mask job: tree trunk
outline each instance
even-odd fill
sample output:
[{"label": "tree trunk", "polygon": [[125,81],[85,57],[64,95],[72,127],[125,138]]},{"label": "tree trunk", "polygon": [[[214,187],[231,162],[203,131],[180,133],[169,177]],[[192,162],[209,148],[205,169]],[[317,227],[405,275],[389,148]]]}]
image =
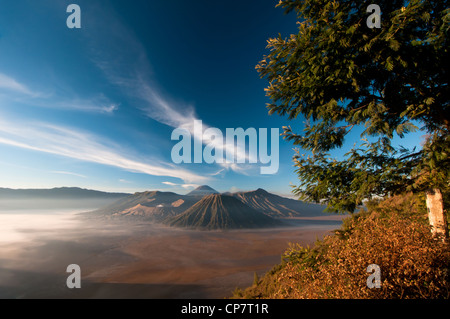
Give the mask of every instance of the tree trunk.
[{"label": "tree trunk", "polygon": [[440,238],[444,241],[448,240],[448,232],[446,214],[445,216],[442,194],[439,189],[435,188],[426,192],[426,202],[428,214],[429,222],[431,226],[431,230],[434,237]]}]

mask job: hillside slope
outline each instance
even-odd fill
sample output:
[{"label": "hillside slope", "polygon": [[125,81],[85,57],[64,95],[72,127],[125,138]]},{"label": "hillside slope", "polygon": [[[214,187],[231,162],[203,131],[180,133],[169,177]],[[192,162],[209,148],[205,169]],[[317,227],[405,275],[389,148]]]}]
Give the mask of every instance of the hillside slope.
[{"label": "hillside slope", "polygon": [[95,217],[102,217],[113,218],[130,217],[147,220],[160,221],[170,216],[173,216],[183,212],[197,202],[199,199],[195,197],[181,195],[171,192],[150,191],[146,192],[137,193],[121,199],[105,207],[89,213],[90,216]]},{"label": "hillside slope", "polygon": [[261,213],[247,206],[237,199],[231,196],[217,194],[213,194],[204,197],[198,202],[181,214],[169,219],[165,220],[164,223],[171,226],[211,230],[214,229],[231,229],[250,228],[267,227],[280,225],[280,222]]},{"label": "hillside slope", "polygon": [[235,197],[248,206],[252,207],[254,209],[262,212],[269,216],[278,218],[293,217],[305,217],[329,215],[324,212],[325,206],[282,197],[268,192],[260,188],[254,191],[233,193],[230,195]]},{"label": "hillside slope", "polygon": [[[368,211],[362,211],[346,219],[341,229],[319,241],[312,247],[303,247],[298,244],[291,244],[282,257],[282,262],[255,282],[252,286],[242,290],[238,288],[233,292],[233,298],[268,298],[321,299],[325,298],[340,299],[402,299],[419,298],[423,299],[440,298],[450,298],[450,280],[449,276],[450,262],[450,244],[432,238],[423,201],[412,195],[403,196],[397,196],[375,205],[370,206]],[[381,272],[381,287],[376,289],[367,287],[367,267],[372,264],[378,264]]]}]

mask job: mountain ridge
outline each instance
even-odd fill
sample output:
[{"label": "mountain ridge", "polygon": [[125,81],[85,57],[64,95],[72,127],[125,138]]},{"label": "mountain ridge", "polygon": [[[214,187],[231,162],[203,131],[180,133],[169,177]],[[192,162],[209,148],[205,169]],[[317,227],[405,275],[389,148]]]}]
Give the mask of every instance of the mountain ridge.
[{"label": "mountain ridge", "polygon": [[[164,223],[172,226],[211,229],[218,229],[251,227],[253,217],[263,215],[272,219],[280,219],[300,217],[310,217],[325,216],[329,214],[323,212],[325,206],[298,201],[273,194],[261,188],[251,191],[231,193],[219,193],[210,187],[205,185],[197,188],[193,195],[189,193],[185,195],[178,194],[173,192],[155,191],[138,192],[121,199],[105,207],[90,212],[91,217],[120,218],[131,218]],[[243,221],[239,214],[238,209],[249,212],[250,221]],[[208,195],[200,195],[204,191],[208,191]],[[266,224],[271,224],[270,220],[265,220]],[[211,221],[204,225],[205,220]],[[185,217],[177,217],[181,215]]]},{"label": "mountain ridge", "polygon": [[[195,197],[177,194],[172,192],[152,191],[147,191],[145,192],[137,192],[119,200],[105,207],[104,207],[88,213],[94,216],[101,216],[110,218],[121,217],[128,217],[132,216],[147,220],[160,221],[169,216],[173,216],[182,212],[194,204],[199,199]],[[133,213],[133,207],[135,210]]]},{"label": "mountain ridge", "polygon": [[0,199],[18,199],[22,198],[31,199],[29,198],[52,199],[54,198],[59,199],[65,199],[88,198],[105,198],[124,197],[130,195],[129,193],[107,192],[77,187],[55,187],[53,188],[41,188],[43,189],[35,188],[16,189],[10,188],[0,188]]},{"label": "mountain ridge", "polygon": [[258,228],[274,226],[280,225],[280,222],[264,214],[249,207],[234,197],[221,194],[211,194],[205,196],[199,201],[182,213],[173,217],[166,219],[163,223],[170,226],[208,230],[223,229],[235,229]]},{"label": "mountain ridge", "polygon": [[230,196],[234,196],[247,205],[255,209],[263,212],[269,216],[281,218],[296,217],[306,217],[322,215],[324,216],[329,214],[323,212],[325,208],[323,205],[304,202],[299,200],[291,199],[274,194],[268,192],[261,188],[256,189],[258,190],[241,192],[231,193]]}]

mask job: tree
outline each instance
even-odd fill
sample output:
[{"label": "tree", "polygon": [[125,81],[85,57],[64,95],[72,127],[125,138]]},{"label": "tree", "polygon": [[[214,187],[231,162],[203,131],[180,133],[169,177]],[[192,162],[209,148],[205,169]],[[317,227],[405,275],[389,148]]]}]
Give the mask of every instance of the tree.
[{"label": "tree", "polygon": [[[299,134],[289,126],[284,128],[283,137],[311,153],[301,155],[298,150],[293,159],[300,182],[292,191],[306,201],[327,201],[329,211],[351,212],[366,199],[376,196],[387,196],[408,191],[426,193],[430,224],[436,236],[448,237],[445,212],[442,202],[442,192],[448,190],[450,173],[450,147],[449,70],[450,60],[448,39],[450,16],[448,1],[436,0],[389,1],[381,0],[376,2],[381,10],[381,28],[370,28],[367,20],[372,13],[366,11],[371,1],[281,0],[278,5],[288,13],[294,11],[298,17],[298,32],[285,39],[280,36],[268,40],[269,53],[256,67],[261,77],[270,81],[265,93],[272,99],[268,107],[270,114],[276,113],[291,120],[303,117],[305,123],[303,133]],[[343,147],[345,139],[354,127],[364,127],[361,144],[355,144],[342,159],[330,158],[330,150]],[[423,131],[426,139],[422,146],[411,150],[391,143],[395,135],[402,137],[419,129]]]}]

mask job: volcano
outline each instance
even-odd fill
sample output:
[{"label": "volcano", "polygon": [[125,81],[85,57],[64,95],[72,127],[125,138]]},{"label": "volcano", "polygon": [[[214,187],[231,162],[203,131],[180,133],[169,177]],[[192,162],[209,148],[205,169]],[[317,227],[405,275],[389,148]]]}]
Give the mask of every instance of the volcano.
[{"label": "volcano", "polygon": [[139,192],[121,199],[110,205],[90,213],[93,216],[110,218],[131,217],[138,219],[158,222],[170,216],[174,216],[181,213],[194,204],[200,199],[198,197],[181,195],[172,192],[150,191],[145,192]]},{"label": "volcano", "polygon": [[246,205],[234,197],[220,194],[212,194],[204,197],[198,202],[179,215],[167,219],[163,222],[170,226],[209,230],[218,229],[234,229],[255,228],[279,226],[281,222],[270,217]]},{"label": "volcano", "polygon": [[330,214],[324,213],[325,206],[318,204],[305,202],[287,198],[270,193],[260,188],[254,191],[231,193],[233,194],[229,194],[248,206],[269,216],[277,218],[298,217],[326,216]]},{"label": "volcano", "polygon": [[219,192],[207,185],[203,185],[201,186],[200,186],[195,189],[187,194],[185,195],[188,196],[203,196],[213,194],[218,194]]}]

